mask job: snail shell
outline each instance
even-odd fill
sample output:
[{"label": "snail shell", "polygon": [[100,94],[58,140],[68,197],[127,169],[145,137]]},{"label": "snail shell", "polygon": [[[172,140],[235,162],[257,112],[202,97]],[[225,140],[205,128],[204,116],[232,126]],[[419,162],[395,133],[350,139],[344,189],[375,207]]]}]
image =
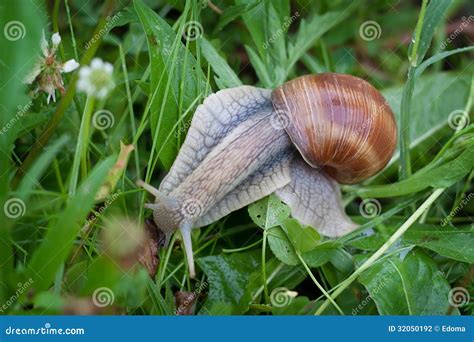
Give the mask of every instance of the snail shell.
[{"label": "snail shell", "polygon": [[357,183],[375,174],[386,166],[392,155],[396,145],[397,127],[392,111],[381,94],[367,82],[359,78],[349,75],[328,73],[302,76],[285,83],[273,91],[271,97],[276,113],[285,124],[285,129],[304,159],[313,167],[323,169],[327,174],[340,183],[347,184]]}]

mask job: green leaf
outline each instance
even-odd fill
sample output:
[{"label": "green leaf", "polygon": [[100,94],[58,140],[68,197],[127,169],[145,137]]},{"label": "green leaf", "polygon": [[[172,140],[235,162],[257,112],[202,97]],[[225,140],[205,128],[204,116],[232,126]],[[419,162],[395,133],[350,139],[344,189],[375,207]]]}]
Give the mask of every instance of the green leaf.
[{"label": "green leaf", "polygon": [[22,179],[15,193],[17,197],[21,199],[26,202],[29,196],[39,183],[39,179],[51,164],[52,160],[59,152],[64,145],[69,139],[69,136],[61,136],[56,142],[52,143],[50,147],[46,148],[43,154],[40,155],[40,156],[34,164],[28,171]]},{"label": "green leaf", "polygon": [[180,132],[178,124],[181,120],[181,113],[190,107],[196,99],[204,95],[206,88],[206,78],[197,62],[190,52],[181,42],[181,35],[177,35],[169,25],[157,14],[140,0],[135,0],[134,5],[140,22],[147,37],[151,67],[150,84],[151,91],[148,104],[151,114],[150,123],[153,136],[156,141],[155,147],[159,153],[159,158],[165,168],[170,168],[178,152],[178,142],[180,138]]},{"label": "green leaf", "polygon": [[337,251],[341,248],[341,244],[335,240],[329,240],[321,243],[309,251],[302,253],[302,256],[306,263],[311,267],[319,267],[323,265],[337,256]]},{"label": "green leaf", "polygon": [[259,79],[265,88],[273,88],[273,83],[270,76],[269,71],[268,73],[267,68],[261,59],[255,51],[249,46],[245,45],[245,48],[249,57],[251,63],[256,72]]},{"label": "green leaf", "polygon": [[250,216],[255,224],[256,224],[263,229],[267,229],[278,226],[289,216],[290,212],[290,208],[285,204],[274,194],[271,195],[260,200],[248,206],[248,211]]},{"label": "green leaf", "polygon": [[265,6],[265,2],[260,0],[235,0],[236,5],[250,5],[253,7],[251,9],[244,13],[242,15],[243,20],[249,32],[260,55],[263,56],[265,37],[265,32],[264,28],[266,19]]},{"label": "green leaf", "polygon": [[[0,18],[0,26],[1,30],[0,39],[0,156],[1,163],[0,182],[0,204],[3,206],[9,196],[11,173],[13,166],[11,155],[13,148],[13,143],[16,138],[20,126],[18,121],[20,112],[18,108],[27,108],[31,100],[26,96],[27,88],[23,81],[26,76],[32,69],[36,61],[35,57],[40,55],[40,47],[41,31],[45,27],[47,18],[44,8],[44,2],[34,0],[25,2],[4,1],[1,5]],[[5,303],[12,293],[8,292],[13,289],[13,271],[14,255],[11,242],[11,228],[14,221],[6,217],[4,210],[0,210],[0,262],[1,266],[0,279],[0,302]]]},{"label": "green leaf", "polygon": [[[452,72],[444,72],[428,75],[423,75],[416,81],[411,108],[411,113],[415,113],[418,115],[412,115],[410,124],[411,128],[411,140],[414,145],[433,136],[435,132],[447,124],[449,113],[455,110],[463,109],[468,99],[471,82],[471,76],[461,73],[457,74]],[[383,90],[382,93],[389,104],[395,115],[398,125],[400,122],[400,107],[402,91],[403,87],[397,86]]]},{"label": "green leaf", "polygon": [[307,252],[315,248],[320,242],[321,238],[318,232],[313,228],[309,226],[302,227],[296,219],[288,218],[282,222],[282,228],[284,229],[293,245],[296,251],[299,253]]},{"label": "green leaf", "polygon": [[458,228],[447,226],[441,226],[418,224],[404,234],[403,241],[409,244],[412,244],[429,249],[443,256],[453,259],[468,263],[474,263],[474,247],[473,243],[474,239],[474,227]]},{"label": "green leaf", "polygon": [[205,306],[212,306],[212,303],[224,303],[231,306],[233,314],[241,314],[246,312],[251,299],[252,290],[249,286],[250,275],[260,266],[260,252],[253,252],[237,253],[229,255],[225,255],[209,256],[197,259],[197,262],[209,279],[209,287],[208,302]]},{"label": "green leaf", "polygon": [[289,56],[286,68],[286,72],[283,79],[278,80],[279,84],[285,81],[286,78],[294,65],[316,42],[320,38],[328,31],[344,20],[351,12],[352,7],[342,12],[328,12],[322,15],[315,15],[308,21],[302,19],[298,32],[294,41],[288,48]]},{"label": "green leaf", "polygon": [[[416,245],[433,251],[445,257],[456,260],[468,263],[474,263],[474,247],[472,243],[474,236],[474,227],[455,227],[444,225],[434,225],[415,223],[404,235],[401,240],[401,246],[405,246]],[[367,251],[374,251],[381,247],[386,241],[389,236],[394,233],[403,221],[399,219],[392,218],[384,222],[384,234],[378,233],[368,236],[364,236],[348,243],[350,246]]]},{"label": "green leaf", "polygon": [[236,5],[226,8],[223,12],[219,19],[217,26],[216,25],[215,31],[217,31],[221,30],[230,23],[236,19],[240,16],[242,16],[247,12],[251,10],[256,7],[259,3],[255,2],[256,3],[252,3]]},{"label": "green leaf", "polygon": [[468,51],[474,50],[474,46],[467,46],[469,47],[465,47],[439,53],[429,58],[419,65],[416,70],[415,75],[417,77],[418,77],[431,65],[435,63],[452,55]]},{"label": "green leaf", "polygon": [[237,87],[242,85],[242,83],[238,77],[232,69],[228,64],[226,60],[220,56],[216,50],[210,42],[203,38],[201,40],[201,50],[204,56],[209,64],[216,75],[216,82],[219,85],[220,89],[227,88]]},{"label": "green leaf", "polygon": [[[285,66],[287,58],[286,45],[285,39],[288,27],[284,25],[284,23],[275,9],[272,3],[268,3],[268,18],[267,31],[266,35],[267,39],[264,47],[267,52],[271,57],[271,63],[275,68],[280,70],[274,70],[270,69],[273,75],[276,76],[280,71],[285,69],[281,66]],[[274,80],[276,77],[272,77]]]},{"label": "green leaf", "polygon": [[284,230],[280,226],[285,219],[289,217],[290,211],[289,207],[285,204],[274,194],[273,194],[265,198],[252,204],[248,208],[248,212],[254,223],[258,225],[259,227],[268,231],[267,239],[271,250],[276,257],[285,264],[292,265],[296,265],[300,263],[293,246]]},{"label": "green leaf", "polygon": [[[436,1],[430,1],[426,9],[426,11],[422,26],[416,59],[416,61],[411,61],[418,65],[422,61],[429,48],[436,28],[439,24],[445,18],[445,14],[450,5],[451,5],[452,1],[448,0],[438,0]],[[412,41],[409,49],[410,53],[413,48],[414,44]]]},{"label": "green leaf", "polygon": [[379,312],[382,315],[446,315],[448,311],[449,305],[448,298],[450,287],[443,275],[438,269],[436,263],[430,258],[419,250],[413,250],[407,254],[403,260],[398,255],[379,261],[361,275],[359,280],[367,289],[375,302]]},{"label": "green leaf", "polygon": [[44,239],[34,253],[27,267],[27,278],[32,277],[35,290],[46,290],[51,284],[59,267],[65,262],[72,248],[77,235],[82,227],[87,216],[94,204],[94,198],[116,158],[116,156],[111,156],[97,165],[92,171],[89,176],[81,185],[75,195],[67,205],[65,209],[59,214],[57,219],[49,224]]},{"label": "green leaf", "polygon": [[270,248],[273,253],[279,260],[288,265],[298,265],[300,262],[298,257],[293,246],[284,230],[280,227],[274,227],[269,229],[267,237]]},{"label": "green leaf", "polygon": [[421,191],[429,187],[448,187],[472,171],[474,164],[474,144],[469,144],[461,154],[451,161],[444,164],[438,167],[432,168],[428,165],[423,169],[414,174],[413,176],[406,180],[386,185],[367,186],[356,191],[361,197],[392,197],[401,196],[412,193]]}]

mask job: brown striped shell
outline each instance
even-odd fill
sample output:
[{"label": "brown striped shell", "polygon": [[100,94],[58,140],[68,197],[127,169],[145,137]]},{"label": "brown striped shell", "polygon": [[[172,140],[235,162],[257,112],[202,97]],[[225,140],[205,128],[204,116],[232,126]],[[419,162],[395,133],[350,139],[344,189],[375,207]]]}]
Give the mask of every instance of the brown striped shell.
[{"label": "brown striped shell", "polygon": [[285,123],[285,128],[291,139],[306,161],[313,167],[321,168],[339,183],[350,184],[357,183],[379,172],[390,160],[396,145],[397,129],[393,114],[389,106],[381,94],[367,82],[354,76],[330,73],[299,77],[284,84],[272,92],[272,102],[280,121]]}]

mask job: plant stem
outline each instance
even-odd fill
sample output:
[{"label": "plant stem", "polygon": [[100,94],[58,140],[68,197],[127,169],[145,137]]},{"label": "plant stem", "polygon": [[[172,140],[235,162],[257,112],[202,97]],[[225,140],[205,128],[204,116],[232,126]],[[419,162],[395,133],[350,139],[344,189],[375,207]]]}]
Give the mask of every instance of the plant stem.
[{"label": "plant stem", "polygon": [[223,248],[222,251],[224,253],[235,253],[244,251],[252,248],[262,243],[263,239],[261,239],[249,245],[239,248],[231,249],[227,249]]},{"label": "plant stem", "polygon": [[[285,265],[286,264],[280,263],[270,275],[266,280],[266,284],[268,285],[278,273],[282,270]],[[262,285],[255,293],[252,298],[252,302],[254,302],[257,298],[263,291],[264,290],[264,286]]]},{"label": "plant stem", "polygon": [[399,180],[407,179],[411,174],[410,144],[410,115],[412,96],[414,88],[415,76],[416,68],[410,66],[408,72],[407,81],[404,87],[401,102],[401,110],[400,119],[399,138],[400,160],[400,165]]},{"label": "plant stem", "polygon": [[87,175],[87,150],[89,138],[90,127],[91,117],[95,102],[94,97],[88,96],[86,100],[84,111],[82,116],[80,128],[71,172],[71,177],[69,185],[68,195],[69,199],[73,197],[76,191],[77,186],[78,182],[78,178],[79,168],[82,162],[82,176],[84,180]]},{"label": "plant stem", "polygon": [[407,81],[404,87],[401,101],[400,116],[399,141],[400,157],[400,166],[399,179],[402,180],[408,178],[411,174],[410,145],[410,115],[411,105],[415,82],[415,73],[420,61],[418,59],[418,49],[420,41],[422,28],[425,15],[426,12],[427,0],[423,0],[415,32],[415,40],[412,46],[412,50],[409,57],[410,65],[408,70]]},{"label": "plant stem", "polygon": [[415,39],[411,53],[411,57],[410,55],[409,58],[411,66],[416,67],[419,65],[418,56],[417,57],[419,42],[420,44],[421,33],[425,15],[427,6],[428,0],[423,0],[422,2],[422,6],[420,10],[420,14],[417,23],[415,30]]},{"label": "plant stem", "polygon": [[267,281],[266,268],[266,249],[267,235],[267,231],[265,228],[263,231],[262,256],[262,262],[261,260],[262,266],[262,272],[263,286],[264,292],[265,302],[268,303],[270,299],[268,291]]},{"label": "plant stem", "polygon": [[330,298],[333,300],[347,288],[359,275],[370,267],[393,245],[408,229],[440,195],[444,192],[445,188],[441,188],[435,190],[425,201],[400,227],[383,245],[352,274],[344,281],[338,285],[337,289],[334,292],[318,309],[314,315],[320,315],[327,307],[331,302]]},{"label": "plant stem", "polygon": [[306,270],[309,276],[324,295],[333,305],[336,309],[341,315],[344,315],[344,312],[342,310],[335,301],[328,293],[324,288],[317,280],[312,273],[310,269],[303,258],[301,257],[300,253],[296,253],[300,261]]}]

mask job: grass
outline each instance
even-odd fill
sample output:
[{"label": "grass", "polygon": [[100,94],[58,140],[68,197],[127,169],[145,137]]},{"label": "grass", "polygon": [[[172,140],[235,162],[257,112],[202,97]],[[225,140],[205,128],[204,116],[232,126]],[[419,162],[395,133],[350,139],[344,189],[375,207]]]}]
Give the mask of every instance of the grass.
[{"label": "grass", "polygon": [[[20,37],[1,35],[0,68],[0,149],[1,153],[0,204],[0,310],[2,314],[46,314],[77,313],[77,302],[91,314],[172,315],[182,306],[179,295],[195,297],[196,307],[185,307],[190,313],[210,315],[239,314],[305,315],[340,314],[472,315],[473,304],[474,223],[473,168],[474,153],[472,39],[461,18],[470,18],[468,1],[377,2],[369,8],[358,2],[251,1],[171,2],[156,4],[141,0],[103,3],[57,0],[51,3],[38,1],[32,6],[7,4],[0,15],[2,28],[19,21]],[[342,186],[345,210],[360,227],[348,235],[331,240],[301,226],[301,234],[287,227],[288,208],[272,195],[192,233],[198,277],[190,279],[180,234],[173,236],[167,249],[159,245],[162,237],[150,221],[150,212],[143,207],[152,199],[134,184],[140,178],[157,187],[176,157],[197,106],[212,92],[245,84],[271,88],[299,75],[324,72],[348,73],[368,80],[381,91],[395,113],[399,130],[398,149],[388,167],[372,179],[353,186]],[[39,57],[42,29],[48,41],[57,30],[63,38],[55,58],[62,62],[72,58],[87,66],[95,56],[113,64],[115,89],[102,101],[77,91],[78,71],[62,75],[66,88],[55,103],[47,103],[46,94],[22,82]],[[92,119],[102,110],[111,113],[113,123],[101,130]],[[135,146],[133,151],[125,153],[120,143]]]}]

